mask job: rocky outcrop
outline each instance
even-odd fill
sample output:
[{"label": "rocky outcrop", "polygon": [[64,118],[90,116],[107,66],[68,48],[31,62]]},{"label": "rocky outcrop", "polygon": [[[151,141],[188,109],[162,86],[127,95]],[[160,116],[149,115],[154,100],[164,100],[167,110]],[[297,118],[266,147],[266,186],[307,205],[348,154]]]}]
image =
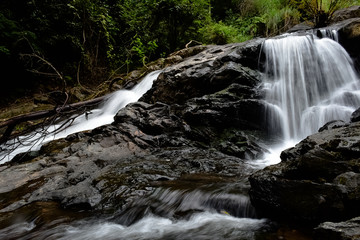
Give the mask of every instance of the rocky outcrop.
[{"label": "rocky outcrop", "polygon": [[336,23],[344,20],[354,18],[358,18],[360,15],[360,6],[351,6],[351,7],[343,9],[342,9],[335,11],[331,19],[332,24],[333,23]]},{"label": "rocky outcrop", "polygon": [[326,222],[319,225],[315,230],[314,239],[319,240],[325,239],[332,240],[336,240],[340,239],[347,240],[352,240],[359,239],[360,237],[360,217],[357,217],[344,222],[335,223],[331,222]]},{"label": "rocky outcrop", "polygon": [[123,209],[135,199],[150,193],[157,187],[187,175],[200,174],[212,174],[233,180],[249,173],[241,163],[245,160],[259,157],[266,151],[259,140],[263,126],[259,117],[262,113],[263,105],[258,88],[260,81],[260,74],[255,70],[262,40],[258,39],[250,42],[223,46],[209,46],[202,52],[164,70],[150,91],[139,102],[130,104],[116,114],[113,124],[71,135],[64,139],[54,141],[44,145],[38,153],[31,153],[19,156],[12,162],[0,166],[0,212],[3,214],[19,210],[29,205],[45,202],[55,202],[65,209],[85,210],[106,212]]},{"label": "rocky outcrop", "polygon": [[350,55],[355,61],[355,63],[358,69],[360,69],[360,47],[358,43],[360,42],[360,16],[359,14],[357,18],[352,18],[336,24],[333,26],[336,26],[339,30],[338,29],[339,38],[339,42],[347,51]]},{"label": "rocky outcrop", "polygon": [[141,100],[149,103],[158,102],[170,104],[176,103],[181,104],[192,98],[214,93],[224,89],[233,83],[237,83],[243,86],[254,87],[259,84],[259,74],[256,70],[258,67],[258,57],[260,53],[262,39],[258,39],[243,43],[238,43],[221,46],[213,46],[179,64],[171,66],[164,71],[154,83],[153,88],[144,95]]},{"label": "rocky outcrop", "polygon": [[294,147],[284,151],[281,155],[282,163],[268,167],[263,170],[256,173],[250,177],[251,188],[250,195],[253,203],[265,214],[280,217],[284,217],[306,221],[319,222],[333,220],[331,221],[341,220],[360,215],[360,147],[360,122],[348,124],[336,124],[331,127],[323,128],[321,132],[308,137]]},{"label": "rocky outcrop", "polygon": [[335,28],[338,32],[339,38],[339,42],[347,51],[354,60],[356,68],[360,73],[360,47],[358,43],[360,42],[360,6],[353,6],[348,8],[339,10],[334,13],[330,27]]}]

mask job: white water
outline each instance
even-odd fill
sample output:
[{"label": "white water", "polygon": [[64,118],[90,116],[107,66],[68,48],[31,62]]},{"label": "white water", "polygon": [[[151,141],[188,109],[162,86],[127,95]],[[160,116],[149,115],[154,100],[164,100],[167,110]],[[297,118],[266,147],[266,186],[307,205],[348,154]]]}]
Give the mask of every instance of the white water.
[{"label": "white water", "polygon": [[103,125],[113,123],[113,118],[117,112],[131,102],[135,102],[151,88],[153,81],[157,78],[161,71],[154,71],[146,76],[144,79],[131,90],[121,90],[109,95],[106,101],[97,109],[92,110],[86,115],[84,114],[75,118],[71,125],[61,129],[63,122],[62,122],[47,127],[46,132],[39,130],[38,133],[20,137],[10,141],[0,146],[1,151],[0,154],[0,164],[10,161],[13,157],[20,153],[37,150],[44,144],[53,140],[63,138],[73,133],[93,129]]},{"label": "white water", "polygon": [[[188,220],[179,220],[171,219],[150,215],[143,218],[135,224],[128,226],[118,224],[114,222],[94,221],[80,221],[73,225],[60,225],[51,229],[41,232],[41,234],[31,234],[21,237],[21,235],[15,239],[22,240],[35,239],[78,240],[117,240],[121,239],[136,240],[166,240],[171,239],[175,240],[202,239],[225,239],[229,240],[246,239],[248,240],[255,239],[255,232],[261,229],[266,224],[265,220],[242,218],[237,218],[224,214],[209,212],[195,213]],[[5,239],[10,236],[4,234]]]},{"label": "white water", "polygon": [[157,239],[223,239],[255,239],[254,231],[261,228],[264,224],[265,220],[242,218],[237,218],[224,214],[206,212],[193,214],[188,220],[175,220],[154,216],[148,216],[142,219],[138,222],[132,225],[128,226],[112,223],[101,223],[76,227],[69,227],[60,232],[55,239],[72,239],[76,240],[99,239],[130,239],[134,240]]},{"label": "white water", "polygon": [[[190,190],[157,189],[154,193],[149,196],[139,199],[134,202],[119,216],[115,217],[115,221],[109,220],[96,220],[92,219],[73,222],[70,224],[62,224],[40,231],[33,231],[34,227],[20,230],[14,227],[10,229],[0,230],[0,237],[9,234],[18,239],[70,239],[74,240],[101,239],[120,239],[143,240],[161,239],[165,240],[170,239],[228,239],[249,239],[247,240],[256,239],[256,236],[269,227],[269,221],[265,219],[256,219],[254,210],[250,203],[249,197],[239,194],[206,192],[197,189]],[[21,226],[27,226],[26,222],[21,224]]]},{"label": "white water", "polygon": [[263,48],[266,57],[265,66],[265,74],[264,87],[266,91],[266,95],[265,99],[268,104],[267,116],[269,125],[269,129],[283,138],[285,142],[296,142],[315,132],[326,123],[332,120],[341,120],[348,122],[352,113],[360,106],[360,94],[359,80],[353,66],[352,60],[340,44],[328,38],[319,39],[311,35],[305,36],[289,36],[278,39],[270,39],[264,42]]},{"label": "white water", "polygon": [[[285,148],[290,147],[309,134],[316,132],[320,127],[328,121],[338,119],[348,121],[351,113],[360,105],[359,81],[353,68],[351,60],[343,48],[337,43],[329,39],[320,39],[310,36],[289,36],[285,38],[267,40],[263,47],[266,58],[266,70],[264,84],[268,106],[268,116],[269,128],[283,140],[280,145],[271,150],[269,155],[253,164],[257,169],[278,162],[280,153]],[[248,199],[240,195],[228,194],[216,195],[212,193],[208,194],[197,190],[186,194],[182,191],[171,191],[166,190],[157,194],[152,208],[158,211],[168,213],[160,216],[150,213],[141,213],[138,220],[130,225],[107,221],[96,222],[92,221],[58,225],[57,227],[39,233],[45,239],[210,239],[256,239],[255,234],[261,232],[268,222],[264,219],[255,219],[247,209],[249,203]],[[242,209],[233,212],[246,212],[245,216],[228,215],[228,207],[233,204],[221,205],[228,200]],[[124,215],[126,219],[133,214],[138,214],[138,206],[132,206],[130,212]],[[175,218],[176,211],[189,212],[188,217]],[[96,111],[111,112],[115,114],[117,110],[104,107]],[[28,239],[38,236],[36,232],[23,238]],[[92,116],[103,116],[94,110]],[[145,207],[152,203],[144,201]],[[79,124],[86,122],[83,117]],[[99,121],[97,117],[94,121]]]}]

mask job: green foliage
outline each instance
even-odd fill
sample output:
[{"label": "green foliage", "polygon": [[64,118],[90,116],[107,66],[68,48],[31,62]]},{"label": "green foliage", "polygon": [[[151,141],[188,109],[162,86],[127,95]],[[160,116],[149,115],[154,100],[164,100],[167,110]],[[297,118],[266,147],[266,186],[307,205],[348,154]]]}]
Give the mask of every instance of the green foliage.
[{"label": "green foliage", "polygon": [[[148,43],[154,41],[162,47],[151,53],[153,57],[158,57],[164,52],[169,53],[185,46],[186,43],[193,39],[198,37],[197,31],[210,16],[209,7],[209,0],[199,0],[195,1],[189,0],[159,0],[135,1],[125,0],[119,5],[121,10],[121,20],[127,24],[125,32],[126,36],[136,36],[140,38],[142,43]],[[128,43],[130,48],[132,50],[132,42]],[[129,53],[129,57],[133,57]],[[134,56],[137,58],[140,56]]]},{"label": "green foliage", "polygon": [[254,0],[254,4],[257,11],[257,15],[261,16],[265,25],[265,29],[262,29],[261,35],[270,36],[284,32],[290,28],[290,27],[299,22],[299,18],[300,16],[297,10],[290,5],[287,0],[275,0],[271,1],[267,0]]},{"label": "green foliage", "polygon": [[212,21],[200,29],[200,35],[202,35],[205,43],[223,43],[243,41],[250,39],[257,36],[270,36],[284,32],[290,28],[290,27],[299,22],[300,15],[298,11],[294,8],[285,0],[240,0],[236,1],[232,1],[233,6],[227,10],[226,15],[227,17],[222,21],[216,22]]},{"label": "green foliage", "polygon": [[[23,86],[27,89],[35,88],[40,81],[55,85],[59,83],[59,74],[54,74],[54,67],[68,85],[78,83],[95,86],[116,73],[128,71],[184,47],[192,39],[208,44],[212,43],[221,44],[244,41],[257,36],[269,36],[283,32],[303,19],[311,20],[322,11],[328,14],[327,19],[336,8],[359,4],[359,0],[213,0],[28,0],[24,1],[2,0],[0,4],[0,63],[5,71],[4,75],[10,75],[19,81],[14,81],[14,89]],[[33,58],[33,53],[42,58]],[[50,67],[43,62],[52,63]]]},{"label": "green foliage", "polygon": [[243,35],[240,29],[231,25],[226,24],[221,21],[217,22],[212,22],[203,27],[199,29],[199,32],[202,37],[202,41],[206,43],[223,44],[225,44],[231,42],[240,42],[248,40],[251,37],[248,35]]},{"label": "green foliage", "polygon": [[152,53],[154,53],[158,46],[155,40],[147,42],[146,44],[143,43],[139,37],[134,37],[134,39],[131,44],[132,46],[131,50],[139,57],[139,61],[143,64],[145,65],[146,61],[146,58],[150,58]]}]

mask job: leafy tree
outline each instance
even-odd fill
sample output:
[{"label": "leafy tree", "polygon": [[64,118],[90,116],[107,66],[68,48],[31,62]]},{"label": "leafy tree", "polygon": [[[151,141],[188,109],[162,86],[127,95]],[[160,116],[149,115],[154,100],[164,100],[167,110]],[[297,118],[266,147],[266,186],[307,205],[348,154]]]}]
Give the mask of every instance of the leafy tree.
[{"label": "leafy tree", "polygon": [[[184,47],[191,40],[199,40],[206,44],[213,43],[221,44],[232,42],[244,41],[255,36],[269,36],[283,32],[300,20],[300,13],[303,19],[312,19],[318,16],[317,25],[323,25],[322,11],[326,13],[326,20],[338,6],[343,7],[347,4],[359,4],[359,0],[218,0],[24,0],[20,1],[2,0],[0,4],[0,63],[4,70],[3,75],[10,76],[17,81],[5,80],[13,84],[12,88],[21,94],[42,85],[50,89],[63,88],[67,86],[81,85],[87,88],[96,86],[113,74],[128,71]],[[5,90],[4,94],[12,94],[13,92]]]},{"label": "leafy tree", "polygon": [[[143,46],[149,46],[143,49],[144,53],[148,58],[151,55],[158,57],[164,54],[167,54],[180,48],[184,47],[187,42],[199,35],[197,31],[210,16],[209,8],[210,4],[209,0],[158,0],[138,1],[124,0],[121,5],[121,13],[123,22],[127,23],[126,32],[127,36],[132,36],[130,39],[134,38],[140,40]],[[129,49],[134,49],[132,44],[139,44],[139,41],[132,41]],[[162,46],[154,50],[154,44],[148,43],[156,43],[157,46]],[[134,52],[129,53],[131,59]],[[134,57],[139,59],[139,56]]]}]

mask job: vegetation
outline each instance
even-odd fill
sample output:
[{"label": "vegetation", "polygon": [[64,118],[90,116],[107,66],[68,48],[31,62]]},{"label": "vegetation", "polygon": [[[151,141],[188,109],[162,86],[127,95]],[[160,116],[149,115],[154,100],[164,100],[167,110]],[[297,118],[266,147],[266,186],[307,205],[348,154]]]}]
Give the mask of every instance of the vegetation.
[{"label": "vegetation", "polygon": [[11,96],[25,95],[27,91],[36,89],[40,86],[47,86],[46,91],[55,90],[63,91],[70,86],[78,86],[95,87],[113,75],[126,72],[182,48],[192,39],[207,44],[222,44],[247,40],[257,36],[270,36],[285,31],[301,20],[314,20],[316,26],[324,25],[337,8],[356,4],[360,4],[359,0],[220,0],[27,0],[19,1],[3,0],[0,3],[0,63],[3,69],[2,80],[11,86],[1,88],[2,101]]},{"label": "vegetation", "polygon": [[340,8],[344,8],[353,5],[359,5],[360,1],[356,0],[291,0],[292,5],[295,6],[298,11],[302,13],[303,20],[309,20],[314,22],[315,27],[323,27],[327,25],[332,16],[334,12]]}]

